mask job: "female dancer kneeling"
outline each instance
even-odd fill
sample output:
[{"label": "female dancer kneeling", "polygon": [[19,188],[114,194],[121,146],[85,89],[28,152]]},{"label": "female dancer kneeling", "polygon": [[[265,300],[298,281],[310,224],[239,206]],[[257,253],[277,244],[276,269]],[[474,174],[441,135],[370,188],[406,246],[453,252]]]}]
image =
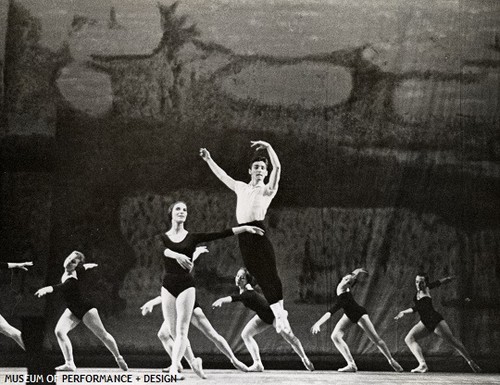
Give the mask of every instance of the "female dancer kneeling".
[{"label": "female dancer kneeling", "polygon": [[[25,351],[24,341],[23,343],[21,332],[17,329],[9,324],[1,314],[0,316],[0,333],[5,335],[11,338]],[[27,266],[33,266],[33,262],[22,262],[18,263],[10,262],[0,262],[0,269],[11,269],[18,268],[27,271]]]},{"label": "female dancer kneeling", "polygon": [[[169,206],[168,213],[171,223],[171,229],[161,236],[165,247],[164,253],[165,257],[164,261],[165,273],[161,292],[163,313],[168,320],[170,331],[174,339],[174,344],[172,350],[172,363],[169,374],[178,376],[180,361],[184,355],[188,342],[188,332],[195,303],[196,295],[194,278],[190,272],[193,266],[192,257],[197,245],[202,242],[206,242],[246,232],[254,234],[263,235],[263,230],[255,226],[245,225],[239,226],[219,232],[211,233],[190,233],[183,227],[187,217],[187,205],[180,200]],[[201,366],[201,358],[196,358],[191,366],[200,377],[205,378]]]},{"label": "female dancer kneeling", "polygon": [[35,294],[39,298],[47,294],[54,292],[61,291],[66,303],[67,308],[61,316],[55,328],[55,332],[57,339],[65,360],[65,364],[56,367],[56,370],[65,371],[75,371],[76,367],[74,362],[71,342],[68,336],[69,332],[82,322],[98,337],[111,352],[120,368],[125,371],[129,369],[124,359],[120,354],[114,338],[107,331],[103,325],[97,310],[82,294],[81,280],[85,275],[86,270],[97,267],[96,263],[85,263],[85,257],[80,251],[73,251],[65,260],[63,264],[65,271],[61,279],[61,283],[56,285],[44,287],[38,290]]},{"label": "female dancer kneeling", "polygon": [[[194,326],[204,334],[207,338],[213,342],[216,346],[225,356],[229,358],[234,367],[244,372],[248,372],[248,367],[237,359],[228,343],[213,327],[208,319],[205,315],[200,305],[195,301],[191,322]],[[165,314],[164,320],[158,333],[158,337],[167,352],[171,358],[173,345],[173,339]],[[161,303],[161,295],[148,301],[140,308],[143,316],[152,312],[154,307]],[[188,343],[184,357],[185,357],[191,367],[195,358]],[[208,252],[208,249],[204,246],[196,248],[192,261],[194,262],[200,254]],[[169,368],[163,370],[169,372]]]},{"label": "female dancer kneeling", "polygon": [[443,284],[451,281],[455,277],[446,277],[434,282],[428,283],[429,279],[427,273],[420,273],[416,276],[415,283],[417,292],[414,298],[415,306],[399,312],[395,319],[397,320],[401,318],[406,314],[418,312],[421,319],[409,332],[405,338],[406,343],[413,354],[419,362],[419,366],[411,370],[411,372],[418,373],[423,373],[429,371],[420,346],[416,341],[434,333],[445,340],[449,344],[463,357],[474,372],[481,372],[480,367],[474,362],[464,346],[452,333],[449,326],[440,313],[435,310],[433,306],[430,290]]},{"label": "female dancer kneeling", "polygon": [[[226,303],[236,302],[240,301],[248,308],[258,313],[247,323],[242,332],[241,335],[244,342],[253,359],[253,364],[249,367],[249,371],[262,372],[264,367],[261,361],[258,345],[253,336],[261,333],[272,326],[276,329],[276,319],[266,299],[255,291],[252,286],[253,278],[246,268],[240,268],[235,278],[236,285],[239,289],[239,295],[234,295],[221,298],[215,301],[212,305],[214,307],[220,307]],[[293,333],[291,328],[283,329],[278,332],[300,357],[305,367],[310,371],[314,371],[314,366],[305,353],[300,341]]]},{"label": "female dancer kneeling", "polygon": [[332,333],[331,338],[337,348],[347,362],[347,366],[337,370],[343,372],[357,372],[357,367],[348,347],[343,338],[346,330],[353,324],[360,326],[370,339],[374,343],[387,359],[389,363],[395,371],[402,372],[403,370],[399,364],[392,356],[387,346],[377,333],[365,309],[356,302],[351,294],[350,290],[357,282],[361,274],[369,274],[366,270],[359,268],[344,277],[337,287],[337,300],[333,307],[318,320],[311,328],[312,334],[317,334],[320,330],[320,326],[325,322],[337,311],[341,309],[345,312],[336,325]]}]

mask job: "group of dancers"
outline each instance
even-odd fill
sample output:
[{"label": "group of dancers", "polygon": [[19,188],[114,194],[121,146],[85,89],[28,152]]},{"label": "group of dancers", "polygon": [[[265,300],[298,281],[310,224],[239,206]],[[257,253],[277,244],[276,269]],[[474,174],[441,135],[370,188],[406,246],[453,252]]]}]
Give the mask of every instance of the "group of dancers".
[{"label": "group of dancers", "polygon": [[[251,146],[258,150],[266,150],[272,167],[269,173],[268,157],[256,157],[251,160],[249,168],[250,182],[246,183],[232,179],[212,158],[208,150],[204,148],[200,149],[200,155],[218,179],[237,194],[236,218],[239,225],[219,232],[197,233],[187,231],[185,227],[188,211],[186,203],[180,200],[174,203],[167,209],[171,228],[160,236],[164,246],[164,276],[160,295],[144,304],[141,308],[143,316],[149,313],[160,303],[164,319],[157,336],[171,358],[171,365],[164,370],[178,378],[183,378],[181,360],[183,356],[195,374],[206,379],[201,358],[195,356],[188,339],[189,325],[193,324],[227,357],[235,368],[244,372],[258,372],[264,370],[255,336],[272,327],[296,352],[307,370],[314,371],[314,366],[307,356],[300,341],[292,331],[284,305],[282,284],[277,270],[276,259],[272,244],[267,236],[264,221],[267,210],[278,189],[281,172],[281,165],[276,153],[270,144],[264,141],[252,141]],[[227,341],[213,327],[196,300],[195,278],[191,273],[196,259],[209,249],[199,244],[237,235],[244,266],[238,270],[235,278],[238,294],[220,298],[211,305],[215,308],[234,302],[239,302],[257,314],[242,328],[241,337],[254,362],[248,367],[236,357]],[[67,334],[82,322],[101,340],[114,356],[119,367],[123,370],[129,369],[120,353],[115,340],[104,327],[95,306],[84,297],[83,288],[86,272],[98,265],[85,262],[84,254],[74,250],[63,262],[64,271],[60,283],[39,289],[34,295],[40,297],[53,292],[61,292],[67,305],[55,328],[55,333],[65,361],[57,370],[66,371],[76,371],[71,342]],[[337,311],[343,309],[344,313],[336,325],[331,336],[332,341],[347,362],[347,366],[337,370],[345,372],[356,372],[357,367],[343,336],[350,325],[357,324],[384,355],[393,369],[399,373],[404,370],[392,356],[387,346],[377,333],[365,309],[354,300],[351,289],[369,274],[365,269],[359,268],[343,277],[336,289],[337,298],[334,306],[311,327],[311,334],[319,334],[321,326]],[[441,337],[463,356],[474,372],[481,371],[461,342],[454,336],[445,320],[433,307],[430,290],[453,279],[450,276],[429,284],[427,274],[419,273],[416,278],[416,294],[414,298],[414,306],[402,311],[396,316],[396,320],[409,313],[418,312],[421,319],[409,332],[404,341],[420,364],[411,372],[424,373],[428,370],[421,348],[417,341],[433,333]],[[0,332],[14,339],[24,350],[21,332],[10,325],[0,315]],[[17,263],[1,263],[0,268],[20,268],[26,270],[32,262]],[[256,283],[261,288],[262,294],[255,290]]]}]

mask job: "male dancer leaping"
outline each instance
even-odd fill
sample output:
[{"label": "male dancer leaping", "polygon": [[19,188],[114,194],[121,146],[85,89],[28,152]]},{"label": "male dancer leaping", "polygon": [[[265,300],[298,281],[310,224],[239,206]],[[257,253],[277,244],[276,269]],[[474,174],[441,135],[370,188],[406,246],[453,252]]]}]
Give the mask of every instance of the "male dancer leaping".
[{"label": "male dancer leaping", "polygon": [[[264,157],[254,157],[250,164],[249,172],[251,179],[248,184],[231,178],[221,167],[217,165],[206,148],[200,148],[200,155],[209,166],[213,173],[228,187],[237,194],[236,217],[239,224],[246,224],[256,226],[265,229],[263,223],[268,208],[278,189],[281,171],[281,165],[276,153],[269,143],[262,141],[252,141],[250,146],[255,147],[257,151],[263,149],[267,150],[272,166],[267,185],[264,181],[268,174],[268,160]],[[283,299],[282,284],[277,271],[276,260],[273,247],[265,232],[263,236],[246,233],[238,235],[240,249],[245,266],[255,278],[262,289],[264,295],[269,303],[276,320],[276,330],[279,334],[283,330],[288,331],[290,327],[287,318],[287,313],[284,308]]]}]

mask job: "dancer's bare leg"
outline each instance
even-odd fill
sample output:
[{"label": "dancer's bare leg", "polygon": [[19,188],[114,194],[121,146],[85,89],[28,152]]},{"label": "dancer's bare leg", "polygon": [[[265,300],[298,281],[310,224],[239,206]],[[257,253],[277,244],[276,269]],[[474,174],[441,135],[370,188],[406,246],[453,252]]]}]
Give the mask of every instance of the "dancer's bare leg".
[{"label": "dancer's bare leg", "polygon": [[56,370],[65,371],[75,371],[76,367],[74,362],[72,346],[71,342],[67,334],[76,327],[81,321],[81,320],[74,315],[69,309],[66,309],[61,316],[58,321],[55,328],[55,334],[59,345],[65,360],[65,363],[55,368]]},{"label": "dancer's bare leg", "polygon": [[357,372],[357,367],[349,349],[346,343],[343,338],[345,331],[349,329],[352,325],[352,323],[345,314],[344,314],[338,322],[335,327],[331,335],[331,338],[336,347],[342,355],[347,362],[347,366],[346,366],[337,370],[339,371],[346,372]]},{"label": "dancer's bare leg", "polygon": [[192,323],[195,327],[201,331],[208,339],[212,341],[221,352],[230,360],[234,367],[244,372],[248,372],[248,367],[243,363],[237,359],[233,352],[228,343],[213,327],[205,315],[201,308],[195,308],[193,312]]},{"label": "dancer's bare leg", "polygon": [[254,338],[254,336],[261,333],[267,329],[271,327],[271,325],[267,324],[259,317],[256,314],[246,325],[242,331],[241,336],[253,360],[253,364],[249,367],[249,371],[261,372],[265,370],[261,360],[259,349],[258,345]]},{"label": "dancer's bare leg", "polygon": [[115,340],[111,334],[106,330],[101,320],[97,309],[93,308],[84,315],[82,319],[83,323],[98,337],[113,355],[117,363],[122,370],[127,371],[128,367],[124,359],[120,354],[118,347]]},{"label": "dancer's bare leg", "polygon": [[12,326],[6,321],[4,317],[0,315],[0,333],[3,334],[12,339],[24,350],[26,350],[25,347],[22,337],[21,331]]},{"label": "dancer's bare leg", "polygon": [[425,327],[420,320],[409,332],[405,338],[405,342],[413,354],[416,358],[419,364],[416,368],[412,369],[411,372],[416,373],[424,373],[428,371],[428,368],[421,348],[417,341],[430,335],[431,334]]},{"label": "dancer's bare leg", "polygon": [[299,339],[295,336],[291,328],[287,331],[283,330],[279,333],[300,357],[306,369],[310,371],[314,371],[314,367],[312,363],[307,356]]},{"label": "dancer's bare leg", "polygon": [[368,315],[365,314],[359,319],[358,324],[364,331],[370,339],[378,348],[386,358],[395,371],[402,372],[403,368],[399,364],[392,356],[386,344],[380,337],[376,331]]},{"label": "dancer's bare leg", "polygon": [[473,371],[477,373],[481,371],[481,369],[472,359],[472,358],[461,341],[456,338],[452,333],[450,328],[446,321],[442,320],[435,328],[434,333],[438,335],[455,349],[467,362]]}]

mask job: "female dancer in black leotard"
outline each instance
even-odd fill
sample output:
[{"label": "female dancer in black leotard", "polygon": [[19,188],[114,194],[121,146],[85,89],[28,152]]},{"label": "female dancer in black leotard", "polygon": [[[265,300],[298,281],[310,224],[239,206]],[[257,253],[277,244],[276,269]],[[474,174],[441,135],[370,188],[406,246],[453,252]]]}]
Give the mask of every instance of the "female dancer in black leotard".
[{"label": "female dancer in black leotard", "polygon": [[72,345],[68,335],[69,332],[82,322],[86,326],[98,337],[111,352],[120,368],[125,371],[129,369],[123,357],[120,354],[115,339],[107,331],[103,325],[98,312],[94,305],[83,296],[81,285],[87,270],[97,267],[97,264],[91,263],[85,263],[85,257],[80,251],[73,251],[65,260],[63,264],[65,271],[61,279],[61,283],[56,285],[44,287],[38,290],[35,294],[39,298],[47,294],[60,291],[64,297],[67,307],[61,316],[55,328],[55,332],[57,339],[65,360],[65,364],[56,367],[56,370],[65,371],[75,371],[76,368],[73,357]]},{"label": "female dancer in black leotard", "polygon": [[[0,316],[0,333],[5,335],[11,338],[25,351],[24,341],[23,343],[21,332],[17,329],[9,324],[1,314]],[[18,263],[10,262],[0,262],[0,269],[12,269],[16,268],[27,271],[27,266],[33,266],[33,262],[22,262]]]},{"label": "female dancer in black leotard", "polygon": [[[214,233],[189,233],[184,227],[187,215],[187,207],[185,203],[179,201],[171,205],[168,210],[171,221],[171,229],[161,236],[165,247],[164,256],[165,274],[161,291],[162,299],[162,309],[169,322],[170,330],[174,338],[174,344],[172,350],[172,363],[169,374],[178,376],[180,361],[184,354],[188,343],[188,332],[195,301],[195,285],[194,278],[190,272],[193,266],[192,257],[197,245],[202,242],[210,241],[245,232],[254,234],[263,235],[263,230],[257,227],[248,225],[240,226]],[[201,359],[197,358],[194,363],[193,369],[201,378],[205,377],[201,370]]]},{"label": "female dancer in black leotard", "polygon": [[[235,278],[236,285],[239,289],[239,294],[220,298],[213,303],[212,307],[219,307],[226,303],[237,302],[242,302],[244,306],[258,313],[247,323],[242,332],[241,335],[244,342],[253,359],[253,364],[249,367],[249,371],[256,371],[260,372],[265,370],[261,360],[258,346],[254,338],[254,336],[273,326],[276,330],[276,319],[268,303],[265,298],[254,290],[251,283],[253,278],[246,268],[240,268]],[[314,366],[307,356],[299,339],[295,336],[290,327],[286,330],[282,329],[279,333],[300,357],[305,367],[310,371],[314,371]]]},{"label": "female dancer in black leotard", "polygon": [[[209,340],[213,342],[220,351],[228,358],[235,368],[244,372],[248,372],[248,367],[243,363],[237,359],[228,343],[213,327],[196,300],[195,302],[191,322],[194,326],[204,334]],[[170,357],[172,356],[173,340],[166,316],[158,333],[158,337]],[[157,305],[161,304],[161,295],[148,301],[141,308],[142,316],[152,312],[153,308]],[[185,357],[191,367],[195,358],[188,343],[184,357]],[[193,263],[198,255],[209,251],[205,246],[197,247],[193,259]],[[167,372],[169,368],[163,370]]]},{"label": "female dancer in black leotard", "polygon": [[424,358],[422,350],[417,341],[433,333],[437,334],[453,347],[467,362],[474,372],[481,372],[480,367],[474,362],[464,346],[452,333],[447,323],[439,313],[434,309],[430,293],[430,289],[440,286],[442,284],[450,282],[455,277],[446,277],[434,282],[429,283],[428,275],[424,273],[420,273],[416,276],[415,283],[417,292],[414,298],[415,306],[399,312],[395,319],[397,320],[401,318],[406,314],[418,312],[421,319],[409,332],[405,338],[406,343],[419,362],[419,366],[410,371],[416,373],[423,373],[429,371]]},{"label": "female dancer in black leotard", "polygon": [[337,297],[336,302],[330,310],[326,313],[312,326],[311,332],[316,335],[320,330],[320,326],[325,322],[338,310],[343,309],[344,314],[335,326],[331,336],[332,340],[339,351],[347,362],[347,366],[337,370],[344,372],[357,372],[357,367],[348,347],[343,338],[346,330],[353,324],[360,326],[370,339],[384,355],[394,370],[400,372],[404,370],[392,356],[387,346],[377,333],[367,313],[366,309],[358,304],[354,299],[350,290],[357,282],[362,275],[369,274],[366,270],[360,268],[355,270],[351,274],[345,275],[337,287]]},{"label": "female dancer in black leotard", "polygon": [[[226,186],[236,193],[237,198],[236,211],[236,216],[238,223],[256,225],[263,228],[263,223],[268,208],[278,189],[281,172],[281,166],[278,156],[270,144],[264,141],[252,141],[250,145],[258,150],[267,150],[272,167],[267,185],[264,181],[268,174],[268,160],[264,157],[257,157],[252,159],[248,172],[251,178],[249,183],[234,180],[220,167],[215,162],[206,148],[200,148],[200,155],[218,179],[222,181]],[[276,318],[276,332],[290,328],[287,318],[288,312],[284,309],[282,283],[277,270],[275,253],[272,244],[267,236],[259,238],[249,234],[243,234],[238,237],[241,254],[245,266],[257,281]]]}]

